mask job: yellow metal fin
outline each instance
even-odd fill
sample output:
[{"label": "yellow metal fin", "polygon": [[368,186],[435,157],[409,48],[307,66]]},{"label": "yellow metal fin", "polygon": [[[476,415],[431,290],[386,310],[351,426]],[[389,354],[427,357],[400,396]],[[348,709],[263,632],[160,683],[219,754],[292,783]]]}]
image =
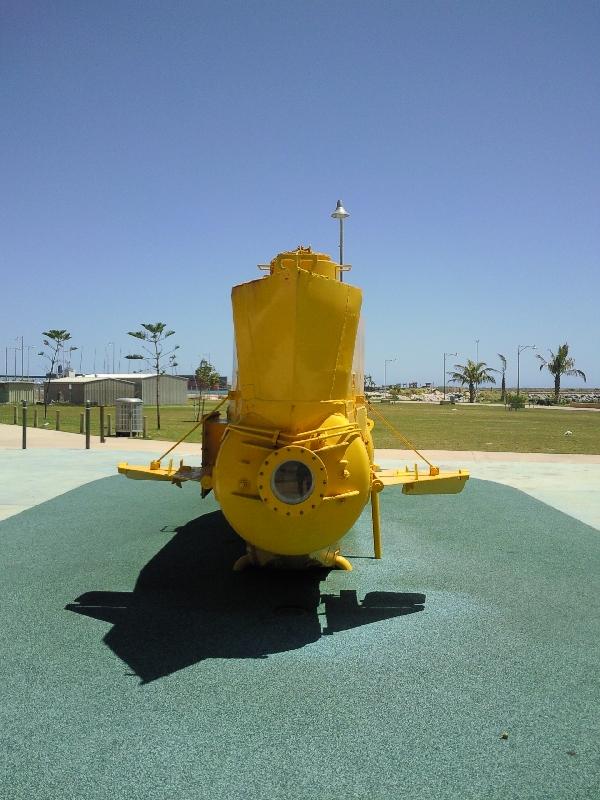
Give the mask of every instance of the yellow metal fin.
[{"label": "yellow metal fin", "polygon": [[171,463],[168,468],[163,468],[156,466],[157,462],[153,462],[148,466],[136,465],[132,465],[126,462],[121,462],[118,466],[118,470],[119,474],[124,475],[130,479],[168,481],[180,486],[183,481],[200,481],[202,477],[202,468],[185,465],[181,464],[178,470],[174,470]]},{"label": "yellow metal fin", "polygon": [[375,476],[385,486],[402,485],[403,494],[455,494],[461,492],[470,476],[467,470],[448,471],[444,472],[435,467],[430,468],[429,474],[422,474],[415,465],[415,469],[395,470],[384,470],[376,472]]}]

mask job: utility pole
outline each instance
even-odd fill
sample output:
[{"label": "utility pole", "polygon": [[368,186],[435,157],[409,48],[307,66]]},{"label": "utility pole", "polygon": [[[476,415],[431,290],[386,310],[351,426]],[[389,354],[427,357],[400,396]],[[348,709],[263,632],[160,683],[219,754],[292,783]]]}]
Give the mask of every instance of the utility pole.
[{"label": "utility pole", "polygon": [[[476,339],[476,363],[479,364],[479,339]],[[475,393],[475,398],[478,403],[478,401],[479,383],[477,381]]]},{"label": "utility pole", "polygon": [[536,344],[532,345],[518,345],[517,354],[517,397],[521,396],[520,395],[520,355],[524,350],[529,349],[536,349]]},{"label": "utility pole", "polygon": [[30,351],[36,349],[33,345],[28,345],[24,347],[28,350],[27,357],[27,370],[26,377],[29,378],[30,376]]},{"label": "utility pole", "polygon": [[443,396],[446,400],[446,357],[449,356],[455,356],[453,357],[459,356],[457,352],[450,353],[444,352],[443,357]]}]

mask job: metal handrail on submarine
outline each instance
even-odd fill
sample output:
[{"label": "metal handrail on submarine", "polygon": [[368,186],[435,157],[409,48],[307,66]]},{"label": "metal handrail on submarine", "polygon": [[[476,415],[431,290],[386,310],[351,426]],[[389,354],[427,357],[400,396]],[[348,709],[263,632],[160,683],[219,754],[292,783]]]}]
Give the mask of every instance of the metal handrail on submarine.
[{"label": "metal handrail on submarine", "polygon": [[[233,565],[236,571],[250,565],[295,568],[323,566],[352,570],[350,562],[341,555],[339,542],[352,527],[370,499],[375,557],[382,557],[379,494],[386,486],[401,485],[405,494],[448,494],[461,492],[470,474],[465,470],[443,472],[415,450],[429,469],[382,470],[375,464],[370,410],[388,422],[365,399],[360,322],[362,290],[340,280],[343,267],[327,256],[299,246],[295,251],[279,253],[268,265],[268,275],[232,288],[236,362],[232,389],[219,406],[228,401],[227,418],[222,420],[218,407],[206,415],[192,429],[202,426],[202,459],[200,467],[161,462],[177,445],[146,467],[120,463],[117,471],[130,478],[169,481],[178,486],[187,481],[199,481],[203,498],[212,490],[227,520],[246,543],[246,553]],[[415,447],[394,429],[409,447]]]}]

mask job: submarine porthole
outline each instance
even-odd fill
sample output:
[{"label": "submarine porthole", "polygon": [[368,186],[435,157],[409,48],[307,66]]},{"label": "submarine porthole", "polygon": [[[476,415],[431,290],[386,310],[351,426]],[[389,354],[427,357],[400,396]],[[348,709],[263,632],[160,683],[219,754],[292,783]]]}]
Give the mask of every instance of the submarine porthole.
[{"label": "submarine porthole", "polygon": [[279,500],[287,504],[295,505],[303,502],[312,494],[314,487],[314,479],[313,474],[309,467],[300,461],[288,460],[278,466],[271,476],[271,487],[274,494]]}]

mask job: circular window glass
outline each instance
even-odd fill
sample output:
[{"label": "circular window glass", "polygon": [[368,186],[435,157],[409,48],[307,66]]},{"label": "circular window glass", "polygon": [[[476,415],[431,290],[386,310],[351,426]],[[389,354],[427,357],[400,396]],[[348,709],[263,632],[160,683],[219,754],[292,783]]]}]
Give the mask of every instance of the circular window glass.
[{"label": "circular window glass", "polygon": [[314,486],[314,479],[310,468],[300,461],[291,460],[283,463],[273,472],[271,479],[271,487],[273,492],[279,500],[287,504],[298,504],[306,500],[312,493]]}]

